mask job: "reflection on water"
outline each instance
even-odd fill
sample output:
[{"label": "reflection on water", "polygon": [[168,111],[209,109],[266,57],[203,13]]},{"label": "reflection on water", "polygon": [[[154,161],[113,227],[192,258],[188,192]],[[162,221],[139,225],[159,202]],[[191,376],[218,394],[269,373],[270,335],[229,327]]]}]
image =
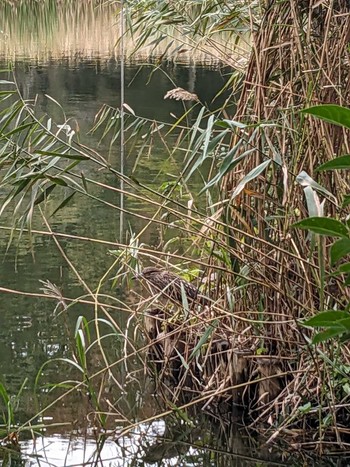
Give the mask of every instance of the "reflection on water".
[{"label": "reflection on water", "polygon": [[185,422],[169,423],[163,420],[155,421],[148,424],[142,423],[126,434],[122,434],[122,428],[116,428],[113,433],[109,433],[107,439],[99,438],[92,430],[82,438],[73,433],[69,436],[47,436],[23,443],[23,457],[28,467],[32,465],[50,466],[73,466],[88,465],[119,466],[134,465],[139,467],[152,465],[167,466],[199,466],[203,467],[216,466],[239,467],[258,466],[284,466],[277,457],[258,449],[253,440],[245,439],[234,429],[228,430],[224,433],[218,425],[215,435],[213,425],[206,425],[204,418],[199,426],[187,426]]},{"label": "reflection on water", "polygon": [[176,421],[167,419],[140,424],[127,433],[123,433],[123,428],[118,426],[105,437],[91,430],[80,436],[75,431],[68,435],[52,435],[23,442],[22,455],[19,459],[21,467],[41,466],[45,467],[76,466],[135,466],[139,467],[158,466],[167,466],[230,467],[274,467],[292,466],[297,467],[312,466],[327,467],[331,466],[344,467],[349,465],[350,457],[345,455],[341,458],[324,457],[316,458],[310,453],[299,456],[297,450],[286,451],[282,449],[272,451],[270,447],[259,445],[258,441],[238,431],[234,423],[224,425],[218,421],[201,416],[195,425],[190,426],[183,421]]},{"label": "reflection on water", "polygon": [[89,58],[101,56],[108,57],[115,57],[115,43],[118,36],[118,28],[115,13],[115,7],[101,4],[96,6],[94,1],[65,2],[27,1],[2,2],[0,10],[0,54],[8,59],[15,59],[19,57],[26,57],[38,62],[61,59],[63,56],[72,61],[79,61],[84,58]]},{"label": "reflection on water", "polygon": [[141,465],[142,459],[145,455],[145,449],[147,445],[151,445],[158,437],[163,435],[165,430],[164,422],[160,421],[147,425],[141,424],[132,432],[126,436],[119,438],[111,436],[104,441],[96,442],[90,435],[83,438],[73,435],[69,437],[53,435],[48,437],[38,438],[34,442],[30,441],[23,443],[23,457],[27,458],[26,465],[37,465],[38,460],[42,466],[92,465],[121,466],[137,462],[137,465]]},{"label": "reflection on water", "polygon": [[[30,58],[38,62],[65,59],[73,63],[77,63],[82,60],[101,57],[105,60],[116,58],[119,54],[117,43],[120,36],[119,2],[99,0],[60,1],[32,0],[2,0],[0,11],[0,55],[12,60],[16,60],[20,57]],[[220,34],[212,32],[207,44],[202,36],[200,46],[193,48],[193,41],[186,35],[182,35],[180,31],[169,26],[169,38],[162,41],[156,46],[143,46],[134,54],[134,42],[129,35],[124,42],[125,54],[133,60],[148,60],[150,54],[167,57],[180,63],[189,63],[193,61],[208,65],[218,63],[221,57],[227,62],[236,64],[245,59],[250,48],[246,33],[241,33],[242,39],[238,45],[229,32]],[[181,51],[177,51],[179,43],[176,41],[181,41]]]}]

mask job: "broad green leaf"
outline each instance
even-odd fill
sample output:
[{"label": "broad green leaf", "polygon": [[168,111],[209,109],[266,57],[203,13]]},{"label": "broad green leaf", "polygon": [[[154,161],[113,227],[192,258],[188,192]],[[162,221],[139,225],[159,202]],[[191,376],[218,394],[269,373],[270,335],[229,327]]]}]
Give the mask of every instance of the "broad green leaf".
[{"label": "broad green leaf", "polygon": [[320,235],[324,235],[334,237],[348,237],[348,230],[346,226],[339,221],[335,219],[331,218],[319,217],[311,217],[293,224],[292,227],[304,229]]},{"label": "broad green leaf", "polygon": [[323,105],[315,106],[302,110],[302,112],[313,116],[330,123],[348,128],[350,128],[350,109],[338,105],[329,104]]},{"label": "broad green leaf", "polygon": [[330,251],[330,253],[331,263],[334,264],[342,258],[350,253],[350,239],[348,238],[341,238],[332,244]]},{"label": "broad green leaf", "polygon": [[317,168],[316,171],[332,170],[343,169],[349,169],[350,167],[350,155],[345,155],[338,157],[326,162]]},{"label": "broad green leaf", "polygon": [[349,314],[348,318],[340,320],[339,323],[340,325],[344,327],[344,328],[347,332],[350,331],[350,316]]},{"label": "broad green leaf", "polygon": [[339,321],[350,318],[350,314],[344,311],[332,310],[328,311],[324,311],[310,318],[302,323],[304,326],[315,327],[340,327]]},{"label": "broad green leaf", "polygon": [[338,269],[339,272],[346,273],[350,273],[350,262],[346,262],[348,263],[342,264],[340,265]]},{"label": "broad green leaf", "polygon": [[324,331],[318,333],[313,337],[312,344],[316,344],[329,340],[330,338],[342,335],[344,332],[344,330],[333,328],[335,329],[328,329]]},{"label": "broad green leaf", "polygon": [[267,160],[262,163],[250,171],[239,183],[235,189],[231,196],[231,199],[235,198],[245,187],[247,183],[256,178],[266,169],[271,162],[271,160]]}]

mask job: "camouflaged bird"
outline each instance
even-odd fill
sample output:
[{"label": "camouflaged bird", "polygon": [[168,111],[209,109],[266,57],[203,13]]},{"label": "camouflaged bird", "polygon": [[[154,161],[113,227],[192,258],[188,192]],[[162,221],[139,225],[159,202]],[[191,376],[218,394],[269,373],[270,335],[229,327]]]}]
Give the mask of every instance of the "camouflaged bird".
[{"label": "camouflaged bird", "polygon": [[201,295],[198,288],[192,284],[178,276],[168,271],[150,266],[152,267],[147,267],[139,274],[133,277],[139,279],[145,279],[154,293],[161,293],[163,297],[171,300],[174,302],[182,304],[182,289],[185,292],[189,305],[196,302],[202,305],[209,305],[209,300],[205,297]]}]

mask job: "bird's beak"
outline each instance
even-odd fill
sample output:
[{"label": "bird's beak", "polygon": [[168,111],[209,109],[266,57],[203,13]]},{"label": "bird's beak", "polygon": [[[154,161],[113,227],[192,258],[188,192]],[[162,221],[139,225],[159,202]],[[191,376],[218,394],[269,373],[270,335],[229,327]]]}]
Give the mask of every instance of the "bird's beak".
[{"label": "bird's beak", "polygon": [[138,279],[142,277],[142,273],[138,273],[136,274],[130,278],[133,280]]}]

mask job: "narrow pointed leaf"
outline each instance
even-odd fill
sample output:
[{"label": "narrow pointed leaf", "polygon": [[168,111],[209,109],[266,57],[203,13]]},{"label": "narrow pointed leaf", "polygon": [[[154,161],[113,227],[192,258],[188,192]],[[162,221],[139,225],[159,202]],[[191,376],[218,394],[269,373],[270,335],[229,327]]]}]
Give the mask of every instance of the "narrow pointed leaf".
[{"label": "narrow pointed leaf", "polygon": [[346,262],[348,263],[341,264],[338,269],[339,272],[346,273],[350,273],[350,262]]},{"label": "narrow pointed leaf", "polygon": [[328,311],[322,312],[314,316],[303,322],[303,326],[314,327],[338,327],[341,325],[339,321],[350,318],[350,314],[348,312],[335,310]]},{"label": "narrow pointed leaf", "polygon": [[45,176],[51,181],[57,185],[64,186],[68,186],[66,182],[62,178],[58,177],[50,176],[46,174]]},{"label": "narrow pointed leaf", "polygon": [[237,128],[242,129],[246,128],[247,126],[247,125],[237,121],[233,120],[224,119],[216,122],[216,125],[222,127],[226,128],[230,128],[232,130],[236,130]]},{"label": "narrow pointed leaf", "polygon": [[258,166],[256,167],[247,174],[239,183],[234,191],[231,196],[231,199],[235,198],[245,187],[247,183],[258,177],[268,166],[271,162],[271,160],[266,160]]},{"label": "narrow pointed leaf", "polygon": [[339,329],[335,328],[332,328],[321,332],[317,333],[312,340],[313,344],[316,344],[324,342],[330,339],[330,338],[342,335],[345,331],[340,328]]},{"label": "narrow pointed leaf", "polygon": [[44,155],[57,156],[57,157],[70,159],[77,160],[89,160],[89,157],[84,155],[78,154],[60,153],[52,151],[48,151],[38,150],[35,152],[38,154]]},{"label": "narrow pointed leaf", "polygon": [[324,105],[315,106],[302,110],[302,112],[313,116],[318,118],[324,121],[348,128],[350,128],[350,109],[337,105],[328,104]]},{"label": "narrow pointed leaf", "polygon": [[326,162],[317,168],[316,171],[333,170],[345,169],[349,169],[350,167],[350,155],[345,155],[338,157]]},{"label": "narrow pointed leaf", "polygon": [[235,145],[227,154],[224,159],[220,167],[218,172],[205,186],[200,192],[200,194],[212,186],[220,181],[224,175],[230,171],[243,159],[252,151],[255,151],[255,149],[248,151],[236,158],[234,156],[238,149],[241,145],[243,140],[242,139],[239,143],[238,142],[239,146]]},{"label": "narrow pointed leaf", "polygon": [[189,358],[189,360],[190,360],[197,355],[201,348],[208,340],[218,325],[219,321],[215,320],[211,325],[209,325],[203,334],[193,350]]},{"label": "narrow pointed leaf", "polygon": [[229,132],[229,130],[227,129],[221,132],[209,141],[207,152],[209,155],[215,148]]},{"label": "narrow pointed leaf", "polygon": [[83,172],[81,172],[81,177],[84,188],[86,192],[87,194],[88,192],[88,188],[85,176]]},{"label": "narrow pointed leaf", "polygon": [[37,205],[41,203],[48,198],[48,197],[53,190],[56,186],[56,184],[52,184],[46,188],[36,199],[34,203],[34,205]]},{"label": "narrow pointed leaf", "polygon": [[322,235],[334,237],[348,237],[348,230],[344,224],[337,220],[332,218],[318,217],[311,217],[291,225],[295,228],[299,228],[310,231],[317,234]]},{"label": "narrow pointed leaf", "polygon": [[73,197],[76,193],[77,192],[74,192],[69,195],[69,196],[64,199],[62,203],[56,208],[50,216],[51,217],[55,215],[58,211],[68,204],[68,203]]},{"label": "narrow pointed leaf", "polygon": [[337,200],[335,196],[333,194],[323,187],[309,176],[306,171],[302,171],[296,176],[296,181],[303,187],[311,186],[314,189],[333,199],[336,204],[337,204]]}]

